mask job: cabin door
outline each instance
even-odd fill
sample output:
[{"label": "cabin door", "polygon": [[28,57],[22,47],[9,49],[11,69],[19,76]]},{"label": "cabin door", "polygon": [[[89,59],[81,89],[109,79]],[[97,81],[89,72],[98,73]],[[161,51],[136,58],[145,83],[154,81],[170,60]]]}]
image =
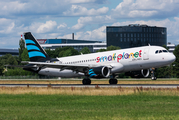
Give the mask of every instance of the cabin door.
[{"label": "cabin door", "polygon": [[145,48],[144,50],[143,59],[144,60],[149,60],[149,48]]}]

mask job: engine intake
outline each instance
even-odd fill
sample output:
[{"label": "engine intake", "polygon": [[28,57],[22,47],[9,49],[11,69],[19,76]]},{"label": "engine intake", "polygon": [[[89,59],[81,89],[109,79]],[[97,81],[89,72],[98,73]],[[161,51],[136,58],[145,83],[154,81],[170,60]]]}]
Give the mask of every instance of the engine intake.
[{"label": "engine intake", "polygon": [[101,67],[97,67],[90,69],[88,73],[91,78],[101,78],[108,77],[110,74],[110,69],[108,67],[104,66],[99,66]]}]

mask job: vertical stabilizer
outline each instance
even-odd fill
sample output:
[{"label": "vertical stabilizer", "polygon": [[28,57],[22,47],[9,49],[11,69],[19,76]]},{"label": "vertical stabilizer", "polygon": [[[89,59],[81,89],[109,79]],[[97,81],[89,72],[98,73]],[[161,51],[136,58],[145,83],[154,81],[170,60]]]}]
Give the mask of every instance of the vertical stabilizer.
[{"label": "vertical stabilizer", "polygon": [[40,62],[44,61],[49,60],[51,59],[44,50],[39,44],[32,34],[30,33],[32,32],[26,32],[25,34],[24,32],[25,41],[28,52],[28,54],[31,62],[32,61],[42,61]]}]

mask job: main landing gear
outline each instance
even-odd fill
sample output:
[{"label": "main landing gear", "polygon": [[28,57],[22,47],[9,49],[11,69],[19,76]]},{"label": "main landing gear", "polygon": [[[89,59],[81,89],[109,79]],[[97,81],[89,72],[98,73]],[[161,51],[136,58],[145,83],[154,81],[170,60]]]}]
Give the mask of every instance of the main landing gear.
[{"label": "main landing gear", "polygon": [[88,78],[84,78],[82,81],[83,85],[90,85],[91,84],[91,80]]},{"label": "main landing gear", "polygon": [[109,84],[117,84],[118,82],[118,80],[114,77],[117,75],[113,74],[110,76]]},{"label": "main landing gear", "polygon": [[[115,79],[115,75],[111,75],[113,76],[109,79],[109,84],[117,84],[119,82],[117,81],[119,80]],[[90,78],[84,78],[82,81],[83,85],[90,85],[91,83],[91,82]]]},{"label": "main landing gear", "polygon": [[118,79],[112,78],[109,80],[109,84],[117,84],[118,81],[116,80]]},{"label": "main landing gear", "polygon": [[151,78],[152,80],[156,80],[158,78],[156,77],[155,76],[155,68],[151,68],[150,70],[151,72]]}]

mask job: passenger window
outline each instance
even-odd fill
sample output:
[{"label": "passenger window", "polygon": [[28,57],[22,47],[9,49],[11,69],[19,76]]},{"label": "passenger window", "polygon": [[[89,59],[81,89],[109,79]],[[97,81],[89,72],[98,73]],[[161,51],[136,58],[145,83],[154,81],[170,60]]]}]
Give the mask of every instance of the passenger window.
[{"label": "passenger window", "polygon": [[158,49],[155,53],[156,55],[158,53]]}]

